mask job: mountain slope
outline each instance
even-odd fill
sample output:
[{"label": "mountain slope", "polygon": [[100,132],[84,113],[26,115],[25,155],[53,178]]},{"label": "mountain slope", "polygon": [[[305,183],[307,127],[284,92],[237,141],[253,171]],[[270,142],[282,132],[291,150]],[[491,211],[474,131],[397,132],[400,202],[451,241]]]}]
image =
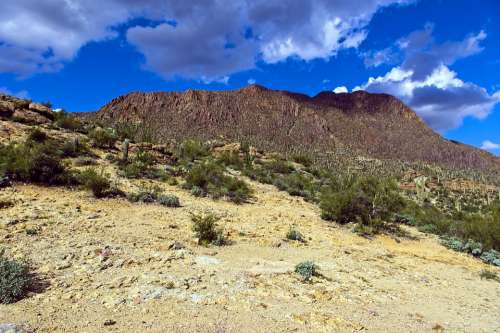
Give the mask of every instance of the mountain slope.
[{"label": "mountain slope", "polygon": [[396,98],[386,94],[372,94],[361,91],[343,94],[323,92],[314,97],[282,91],[273,91],[257,85],[252,85],[240,90],[216,92],[190,90],[184,93],[132,93],[117,98],[101,108],[93,117],[106,122],[125,122],[140,123],[151,129],[160,138],[170,138],[181,139],[194,136],[203,139],[224,138],[232,140],[248,140],[260,148],[278,150],[283,152],[302,151],[312,152],[345,151],[380,158],[398,159],[410,162],[423,161],[461,169],[469,168],[480,169],[500,169],[499,159],[484,151],[465,145],[448,141],[432,130],[409,108]]}]

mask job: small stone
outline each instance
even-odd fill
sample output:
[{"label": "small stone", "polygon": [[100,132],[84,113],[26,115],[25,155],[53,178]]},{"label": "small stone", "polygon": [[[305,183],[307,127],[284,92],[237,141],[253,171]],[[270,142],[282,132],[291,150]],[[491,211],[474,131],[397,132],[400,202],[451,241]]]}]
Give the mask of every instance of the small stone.
[{"label": "small stone", "polygon": [[176,241],[172,243],[171,243],[168,248],[171,250],[180,250],[185,248],[185,246],[181,243],[177,241]]},{"label": "small stone", "polygon": [[111,319],[109,319],[104,322],[104,326],[111,326],[116,324],[116,321]]},{"label": "small stone", "polygon": [[0,333],[21,333],[25,332],[25,329],[22,327],[18,325],[11,323],[3,323],[5,324],[0,324]]}]

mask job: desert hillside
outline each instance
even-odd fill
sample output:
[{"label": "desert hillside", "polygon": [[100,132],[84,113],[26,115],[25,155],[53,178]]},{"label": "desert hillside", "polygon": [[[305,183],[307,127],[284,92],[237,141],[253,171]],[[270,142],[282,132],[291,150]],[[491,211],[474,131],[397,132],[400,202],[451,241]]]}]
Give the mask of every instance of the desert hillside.
[{"label": "desert hillside", "polygon": [[0,332],[442,332],[498,332],[500,307],[500,209],[498,185],[466,179],[422,174],[408,167],[401,178],[393,180],[378,179],[348,170],[335,171],[317,168],[307,156],[297,154],[289,160],[275,151],[261,150],[245,143],[226,141],[195,141],[141,142],[122,129],[102,127],[35,103],[3,96],[0,105],[0,250]]},{"label": "desert hillside", "polygon": [[382,94],[371,94],[363,91],[337,94],[330,92],[323,92],[314,97],[282,91],[272,91],[256,84],[239,90],[218,92],[190,90],[183,93],[133,93],[119,97],[104,106],[95,114],[90,113],[85,116],[112,124],[123,123],[136,124],[160,141],[171,138],[182,139],[196,137],[203,140],[224,138],[237,141],[246,140],[259,148],[286,153],[303,152],[314,153],[327,163],[337,155],[358,155],[386,159],[395,159],[408,162],[423,162],[437,164],[456,169],[481,169],[500,170],[500,160],[489,153],[460,143],[448,141],[432,130],[409,108],[393,96]]}]

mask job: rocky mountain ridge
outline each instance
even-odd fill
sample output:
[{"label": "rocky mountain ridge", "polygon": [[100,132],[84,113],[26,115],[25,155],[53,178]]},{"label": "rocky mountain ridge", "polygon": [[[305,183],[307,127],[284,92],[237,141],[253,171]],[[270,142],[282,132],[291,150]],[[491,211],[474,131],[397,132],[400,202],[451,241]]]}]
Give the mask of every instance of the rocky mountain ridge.
[{"label": "rocky mountain ridge", "polygon": [[362,91],[338,94],[331,92],[323,92],[313,97],[285,91],[274,91],[258,85],[252,85],[239,90],[217,92],[197,90],[189,90],[185,92],[132,93],[116,98],[96,112],[85,116],[111,123],[134,123],[150,129],[160,139],[165,138],[186,139],[184,138],[243,140],[248,141],[259,148],[275,150],[285,153],[303,152],[324,154],[342,152],[384,159],[395,159],[411,162],[425,162],[458,169],[500,169],[500,159],[485,151],[463,144],[447,140],[427,126],[416,113],[393,96],[382,94],[373,94]]}]

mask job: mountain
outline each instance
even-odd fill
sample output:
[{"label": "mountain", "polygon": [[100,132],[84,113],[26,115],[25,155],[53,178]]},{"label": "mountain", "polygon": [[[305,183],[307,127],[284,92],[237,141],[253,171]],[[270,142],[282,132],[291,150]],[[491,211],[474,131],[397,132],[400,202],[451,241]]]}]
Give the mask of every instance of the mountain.
[{"label": "mountain", "polygon": [[131,93],[114,99],[90,116],[106,123],[116,123],[123,122],[140,124],[142,128],[147,128],[159,138],[177,139],[192,138],[207,139],[224,138],[230,140],[247,140],[259,148],[276,150],[282,152],[308,152],[327,153],[344,152],[384,159],[396,159],[411,162],[426,162],[459,169],[500,169],[500,159],[482,150],[463,144],[445,139],[430,128],[408,107],[395,97],[385,94],[373,94],[362,91],[347,93],[322,92],[313,97],[285,91],[274,91],[258,85],[252,85],[239,90],[217,92],[189,90],[185,92]]}]

